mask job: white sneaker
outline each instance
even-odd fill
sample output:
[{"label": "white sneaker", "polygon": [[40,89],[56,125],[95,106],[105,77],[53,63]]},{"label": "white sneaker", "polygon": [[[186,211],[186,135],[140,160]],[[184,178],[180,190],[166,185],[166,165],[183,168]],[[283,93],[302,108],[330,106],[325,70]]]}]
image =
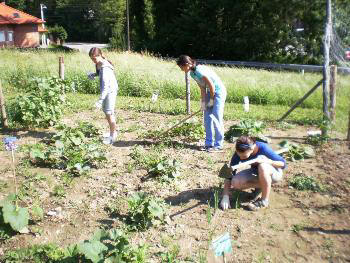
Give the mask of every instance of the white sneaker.
[{"label": "white sneaker", "polygon": [[115,138],[109,136],[109,137],[103,139],[103,144],[109,145],[107,144],[113,144],[115,142]]}]

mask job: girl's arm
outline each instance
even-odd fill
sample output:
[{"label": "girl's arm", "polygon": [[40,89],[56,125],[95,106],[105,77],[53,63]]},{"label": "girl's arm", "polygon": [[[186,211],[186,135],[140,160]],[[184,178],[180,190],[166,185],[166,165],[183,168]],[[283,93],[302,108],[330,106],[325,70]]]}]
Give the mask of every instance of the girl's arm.
[{"label": "girl's arm", "polygon": [[209,79],[205,76],[203,75],[202,77],[206,84],[206,86],[208,86],[209,87],[210,95],[211,98],[214,99],[215,93],[215,87],[211,80]]},{"label": "girl's arm", "polygon": [[268,163],[275,167],[276,168],[283,168],[283,170],[286,166],[286,162],[285,159],[272,150],[269,146],[265,145],[259,145],[259,152],[258,154],[260,157],[264,156],[267,158],[260,158],[261,162],[260,160],[259,163]]}]

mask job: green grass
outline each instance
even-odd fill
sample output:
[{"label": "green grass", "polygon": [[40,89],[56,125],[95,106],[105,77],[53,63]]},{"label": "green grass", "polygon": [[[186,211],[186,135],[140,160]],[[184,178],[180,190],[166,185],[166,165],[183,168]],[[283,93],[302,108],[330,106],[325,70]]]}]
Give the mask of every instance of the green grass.
[{"label": "green grass", "polygon": [[[226,85],[228,92],[227,102],[225,107],[225,119],[237,120],[243,118],[251,118],[269,121],[277,120],[301,97],[323,77],[321,73],[307,73],[303,75],[295,72],[275,72],[264,70],[222,67],[213,67]],[[107,52],[105,56],[115,64],[119,84],[118,107],[125,109],[163,113],[176,115],[185,113],[185,90],[184,75],[173,61],[167,61],[146,55],[142,55],[134,53],[125,53]],[[35,51],[4,50],[0,51],[1,62],[0,67],[0,78],[3,84],[5,96],[8,98],[12,97],[18,92],[15,88],[29,78],[35,76],[43,76],[58,75],[58,57],[64,56],[66,79],[80,81],[80,90],[98,94],[97,82],[92,85],[87,85],[86,73],[95,70],[92,62],[86,53],[72,52],[52,52],[43,50]],[[312,95],[286,119],[289,123],[308,124],[318,124],[322,117],[322,88],[320,88]],[[350,106],[350,76],[338,75],[337,94],[337,120],[335,124],[336,129],[345,133],[348,120],[348,113]],[[82,94],[69,96],[73,99],[72,111],[92,108],[93,102],[98,97]],[[191,80],[191,88],[192,110],[198,109],[199,89],[195,82]],[[249,96],[251,110],[248,114],[243,111],[242,102],[244,96]],[[150,97],[154,91],[159,91],[160,99],[155,105],[151,104]]]}]

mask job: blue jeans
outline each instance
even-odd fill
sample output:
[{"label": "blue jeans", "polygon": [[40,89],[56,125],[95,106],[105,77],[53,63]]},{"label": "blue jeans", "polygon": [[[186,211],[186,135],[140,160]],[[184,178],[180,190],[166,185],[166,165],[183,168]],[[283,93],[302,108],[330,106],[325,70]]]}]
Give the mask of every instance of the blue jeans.
[{"label": "blue jeans", "polygon": [[[206,133],[205,146],[210,147],[214,146],[215,147],[222,148],[224,139],[224,127],[223,122],[224,106],[226,98],[226,91],[224,87],[219,94],[215,92],[214,102],[214,106],[210,108],[208,106],[204,113],[204,124]],[[208,91],[206,95],[206,103],[208,103],[210,99],[210,92]],[[214,131],[215,133],[215,139],[214,136]]]}]

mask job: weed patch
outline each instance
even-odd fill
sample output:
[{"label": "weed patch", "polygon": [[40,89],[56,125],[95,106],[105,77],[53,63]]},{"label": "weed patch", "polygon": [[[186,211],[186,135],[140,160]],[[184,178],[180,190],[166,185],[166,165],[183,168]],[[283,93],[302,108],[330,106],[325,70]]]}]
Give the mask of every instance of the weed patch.
[{"label": "weed patch", "polygon": [[302,173],[295,175],[291,178],[289,179],[288,184],[294,188],[302,191],[308,190],[316,192],[321,192],[325,191],[325,187],[314,178],[310,176],[305,175]]}]

